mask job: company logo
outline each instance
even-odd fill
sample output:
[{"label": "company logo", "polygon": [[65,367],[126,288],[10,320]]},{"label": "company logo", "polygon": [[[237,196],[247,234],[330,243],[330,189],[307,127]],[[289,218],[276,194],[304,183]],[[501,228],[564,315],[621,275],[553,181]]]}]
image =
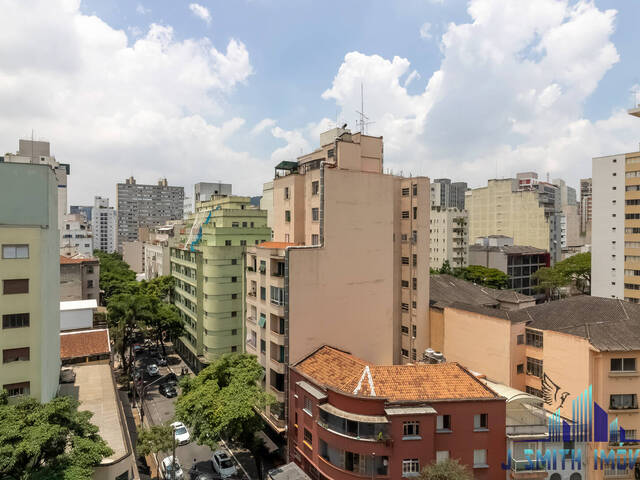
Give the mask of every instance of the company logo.
[{"label": "company logo", "polygon": [[[560,414],[561,408],[568,396],[567,392],[561,392],[560,388],[551,382],[554,388],[549,388],[550,379],[545,375],[542,386],[546,386],[544,394],[545,404],[552,398],[560,401],[560,405],[548,420],[548,437],[539,441],[543,444],[561,442],[565,445],[574,445],[571,449],[563,448],[541,449],[535,450],[526,447],[523,452],[526,460],[513,464],[511,448],[507,453],[507,463],[501,464],[504,470],[567,470],[582,470],[583,451],[579,448],[575,448],[576,443],[595,443],[599,442],[616,443],[621,447],[625,444],[636,444],[640,448],[640,440],[628,438],[625,429],[619,425],[617,417],[610,422],[607,412],[592,399],[592,389],[591,385],[572,401],[572,423],[567,422]],[[594,448],[593,470],[613,469],[618,470],[634,469],[637,464],[640,468],[640,449],[627,448],[603,449]],[[515,441],[531,443],[531,439]],[[620,409],[625,405],[619,405]]]}]

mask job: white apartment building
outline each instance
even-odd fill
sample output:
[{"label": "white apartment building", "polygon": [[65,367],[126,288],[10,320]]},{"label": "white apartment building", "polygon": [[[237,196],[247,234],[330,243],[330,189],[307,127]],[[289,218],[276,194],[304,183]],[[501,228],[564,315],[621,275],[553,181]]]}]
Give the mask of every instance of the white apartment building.
[{"label": "white apartment building", "polygon": [[447,208],[437,207],[432,207],[430,218],[430,268],[435,269],[441,268],[444,262],[447,260],[452,268],[461,268],[468,265],[468,212],[454,207]]},{"label": "white apartment building", "polygon": [[260,209],[267,211],[267,225],[273,229],[273,200],[274,182],[270,181],[263,184],[263,192],[262,196],[260,200]]},{"label": "white apartment building", "polygon": [[[597,227],[592,230],[592,248],[593,256],[591,282],[591,292],[593,296],[622,299],[635,303],[640,303],[640,152],[593,158],[592,197],[592,223]],[[640,117],[640,107],[629,111],[631,115]]]},{"label": "white apartment building", "polygon": [[61,227],[61,255],[72,256],[78,254],[85,256],[91,256],[93,252],[93,236],[89,226],[82,214],[69,214],[64,216],[63,224]]},{"label": "white apartment building", "polygon": [[94,206],[92,214],[92,220],[94,244],[94,249],[100,250],[109,253],[113,253],[117,247],[117,229],[116,212],[114,207],[109,207],[109,199],[98,196],[94,197]]}]

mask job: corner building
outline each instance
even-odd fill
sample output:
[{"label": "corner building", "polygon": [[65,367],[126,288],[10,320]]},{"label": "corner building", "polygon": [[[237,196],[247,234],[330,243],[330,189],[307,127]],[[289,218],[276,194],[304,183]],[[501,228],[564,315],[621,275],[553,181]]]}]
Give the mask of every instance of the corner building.
[{"label": "corner building", "polygon": [[273,242],[247,249],[246,352],[255,354],[266,370],[265,389],[276,396],[277,404],[270,407],[269,423],[281,433],[286,429],[287,366],[296,363],[324,344],[331,344],[374,363],[397,364],[414,362],[429,345],[428,311],[429,305],[429,243],[430,187],[428,177],[406,178],[383,174],[383,139],[334,128],[320,136],[320,148],[291,162],[282,162],[276,166],[273,190]]}]

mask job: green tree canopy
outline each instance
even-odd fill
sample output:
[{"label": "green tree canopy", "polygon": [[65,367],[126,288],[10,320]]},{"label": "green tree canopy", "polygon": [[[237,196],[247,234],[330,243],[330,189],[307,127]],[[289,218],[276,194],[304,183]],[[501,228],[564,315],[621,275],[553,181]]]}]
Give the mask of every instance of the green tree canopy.
[{"label": "green tree canopy", "polygon": [[145,456],[152,454],[156,454],[160,452],[170,452],[173,447],[173,427],[167,423],[165,424],[153,425],[149,428],[138,429],[138,433],[136,449],[137,454]]},{"label": "green tree canopy", "polygon": [[436,463],[432,463],[423,470],[420,475],[420,480],[472,480],[472,476],[467,467],[461,464],[456,459],[451,459]]},{"label": "green tree canopy", "polygon": [[442,265],[438,272],[438,273],[443,274],[451,274],[453,273],[451,268],[450,263],[448,260],[445,260]]},{"label": "green tree canopy", "polygon": [[6,403],[6,394],[0,397],[0,478],[17,480],[30,479],[42,480],[46,479],[91,480],[93,473],[93,467],[113,452],[98,434],[98,428],[90,422],[92,412],[78,411],[79,403],[73,398],[65,396],[57,397],[44,405],[31,398],[24,399],[14,404]]},{"label": "green tree canopy", "polygon": [[591,255],[590,251],[585,253],[580,253],[569,257],[562,261],[557,263],[554,268],[567,278],[568,281],[576,281],[576,286],[581,292],[586,294],[590,293],[591,273]]},{"label": "green tree canopy", "polygon": [[103,298],[103,302],[108,305],[110,298],[115,295],[122,293],[135,294],[139,289],[139,285],[136,281],[136,275],[122,259],[121,255],[117,253],[106,253],[95,249],[94,254],[100,261],[100,288],[104,291]]},{"label": "green tree canopy", "polygon": [[182,392],[176,403],[176,417],[190,427],[191,434],[197,442],[213,449],[217,448],[217,441],[220,437],[233,441],[240,441],[247,445],[252,443],[255,433],[262,428],[262,419],[256,412],[255,407],[262,409],[274,402],[273,397],[262,390],[258,385],[264,374],[264,370],[254,356],[245,354],[225,354],[198,374],[195,378],[185,378],[182,383]]},{"label": "green tree canopy", "polygon": [[544,267],[538,270],[531,275],[531,279],[535,281],[537,290],[549,290],[551,297],[559,297],[559,289],[569,284],[570,280],[560,269]]},{"label": "green tree canopy", "polygon": [[496,289],[504,289],[508,288],[508,276],[503,272],[494,268],[490,268],[478,265],[473,265],[463,268],[456,268],[452,273],[457,277],[476,283],[476,284]]}]

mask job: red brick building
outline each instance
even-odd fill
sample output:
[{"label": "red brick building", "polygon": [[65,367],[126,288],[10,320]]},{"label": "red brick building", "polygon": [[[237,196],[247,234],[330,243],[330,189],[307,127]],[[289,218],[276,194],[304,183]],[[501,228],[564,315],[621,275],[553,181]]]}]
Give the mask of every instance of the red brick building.
[{"label": "red brick building", "polygon": [[289,411],[289,457],[314,479],[352,480],[358,478],[398,479],[415,476],[430,463],[447,458],[457,459],[469,467],[476,479],[505,478],[501,467],[506,451],[505,426],[505,401],[464,368],[456,363],[376,366],[339,350],[324,346],[290,368]]}]

